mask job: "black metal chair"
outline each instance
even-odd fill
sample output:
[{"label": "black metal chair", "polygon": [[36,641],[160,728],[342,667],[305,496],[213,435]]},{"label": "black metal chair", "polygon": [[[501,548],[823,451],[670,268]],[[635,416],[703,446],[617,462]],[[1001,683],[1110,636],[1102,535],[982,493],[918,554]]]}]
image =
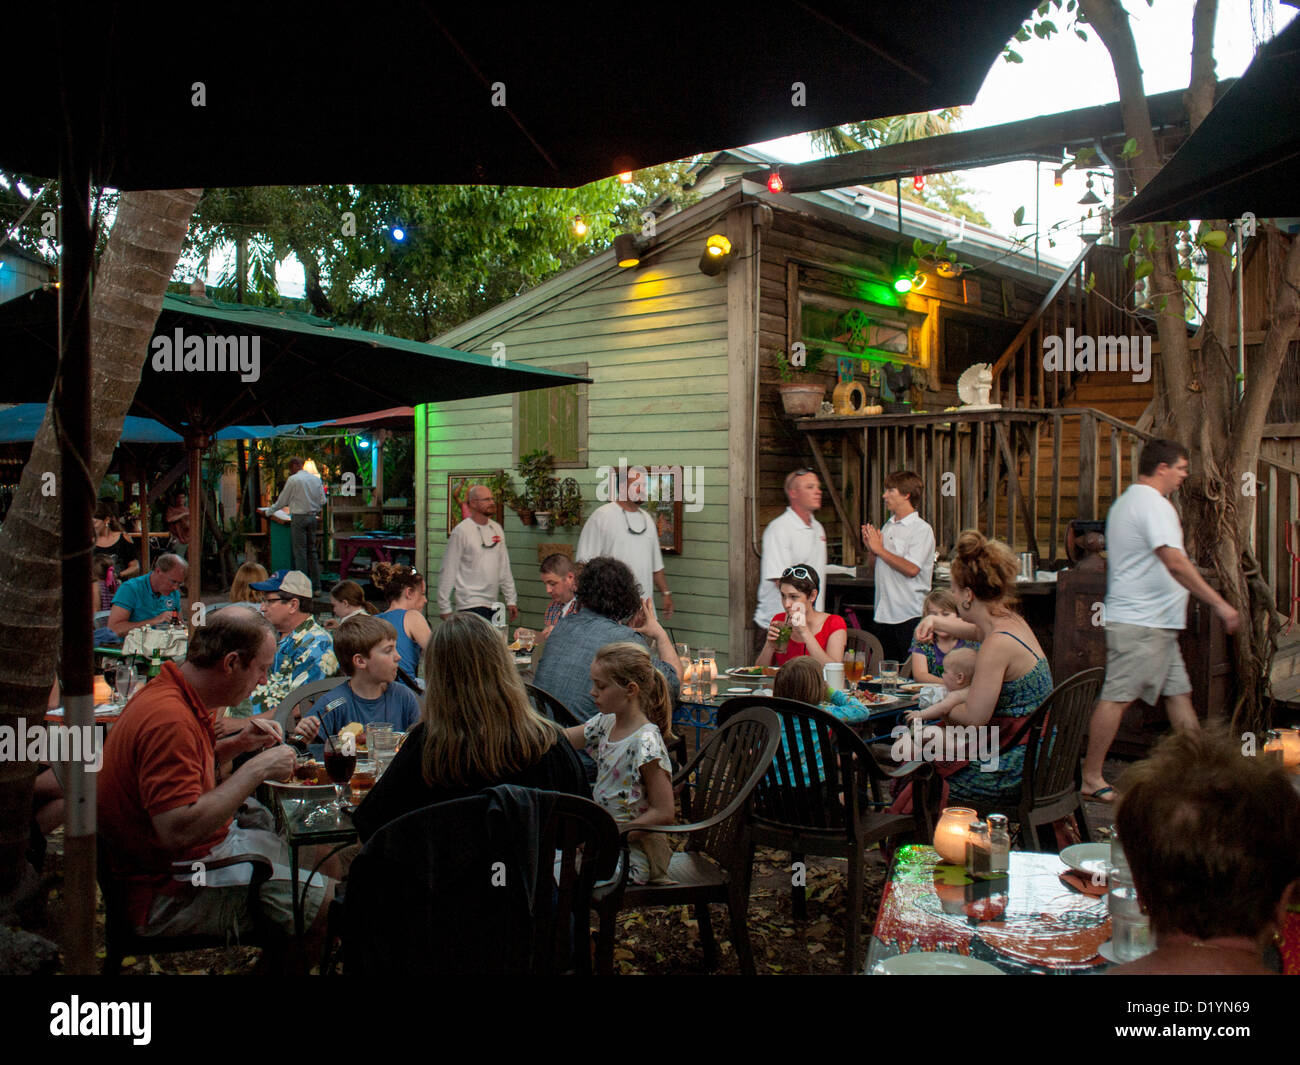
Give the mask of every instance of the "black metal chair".
[{"label": "black metal chair", "polygon": [[[865,855],[874,844],[890,850],[890,843],[912,835],[928,842],[934,834],[927,793],[934,772],[930,766],[916,760],[897,768],[885,769],[851,727],[818,708],[793,700],[771,697],[739,696],[724,703],[717,714],[720,725],[758,705],[777,713],[784,739],[768,771],[755,790],[751,817],[753,843],[790,851],[792,865],[808,854],[848,858],[849,876],[844,969],[851,974],[861,968],[861,935]],[[892,814],[880,808],[888,804],[883,793],[886,784],[910,780],[921,793],[914,797],[914,814]],[[806,917],[805,888],[797,881],[792,883],[792,913],[797,920]]]},{"label": "black metal chair", "polygon": [[[371,976],[398,971],[408,975],[463,974],[591,974],[591,953],[587,935],[593,885],[613,875],[619,852],[618,828],[612,818],[594,802],[572,795],[502,785],[466,798],[435,804],[402,816],[378,831],[351,865],[344,903],[344,974]],[[552,860],[558,852],[558,878]]]},{"label": "black metal chair", "polygon": [[1093,668],[1079,672],[1057,686],[1033,714],[1025,727],[1028,733],[1020,798],[1014,806],[972,804],[982,819],[993,813],[1003,813],[1018,827],[1022,843],[1027,846],[1032,838],[1044,852],[1058,850],[1052,823],[1073,816],[1082,840],[1089,841],[1090,835],[1080,796],[1081,782],[1081,754],[1088,725],[1105,677],[1105,669]]},{"label": "black metal chair", "polygon": [[[144,956],[212,948],[224,948],[233,944],[226,935],[198,935],[155,937],[138,935],[127,913],[127,884],[114,878],[110,871],[108,845],[102,836],[97,836],[97,878],[104,905],[106,952],[102,968],[103,975],[119,975],[123,958],[128,955]],[[273,870],[271,861],[263,855],[248,853],[203,863],[205,872],[247,863],[253,868],[248,888],[250,912],[256,925],[253,937],[243,936],[242,945],[261,946],[265,951],[263,965],[269,973],[280,970],[288,937],[263,916],[258,899],[259,886],[270,878]],[[172,864],[172,874],[191,878],[194,872],[191,861],[179,861]]]},{"label": "black metal chair", "polygon": [[674,776],[674,785],[695,774],[688,825],[649,826],[639,831],[686,835],[687,848],[672,855],[666,876],[672,883],[636,885],[628,883],[630,864],[626,856],[619,881],[597,889],[592,903],[600,918],[596,951],[598,972],[613,974],[614,928],[617,913],[625,907],[691,904],[697,920],[706,966],[712,969],[718,960],[709,911],[711,902],[727,904],[732,941],[742,973],[752,976],[756,970],[746,925],[754,853],[749,831],[750,795],[769,767],[779,745],[779,723],[775,714],[762,705],[731,716],[687,765]]},{"label": "black metal chair", "polygon": [[567,728],[583,724],[582,720],[567,707],[559,698],[544,690],[526,681],[524,685],[535,708],[540,713],[554,721],[563,728]]}]

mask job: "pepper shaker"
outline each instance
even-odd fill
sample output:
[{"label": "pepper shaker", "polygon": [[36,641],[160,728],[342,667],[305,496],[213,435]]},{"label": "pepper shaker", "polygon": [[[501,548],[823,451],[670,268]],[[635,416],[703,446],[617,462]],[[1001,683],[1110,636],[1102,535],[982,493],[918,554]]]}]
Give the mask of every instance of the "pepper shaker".
[{"label": "pepper shaker", "polygon": [[990,872],[996,874],[1005,874],[1009,872],[1010,837],[1007,816],[1000,814],[991,814],[988,820],[988,830],[990,849]]}]

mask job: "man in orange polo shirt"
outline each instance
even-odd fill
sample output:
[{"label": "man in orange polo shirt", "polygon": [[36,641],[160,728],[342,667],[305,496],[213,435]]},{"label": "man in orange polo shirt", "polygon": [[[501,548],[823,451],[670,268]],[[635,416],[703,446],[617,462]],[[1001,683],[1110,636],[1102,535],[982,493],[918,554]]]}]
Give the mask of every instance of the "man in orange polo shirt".
[{"label": "man in orange polo shirt", "polygon": [[[247,902],[251,867],[247,864],[209,871],[201,862],[251,852],[266,855],[276,866],[271,879],[259,888],[259,909],[292,935],[293,925],[288,846],[273,833],[235,823],[236,814],[263,780],[289,778],[295,768],[295,752],[251,721],[239,731],[216,741],[213,729],[213,711],[239,702],[265,680],[277,646],[272,628],[262,617],[246,610],[225,610],[194,631],[184,664],[165,663],[162,672],[133,698],[106,742],[98,790],[101,833],[108,845],[111,875],[128,882],[128,912],[141,935],[240,934],[254,928]],[[309,927],[329,892],[329,884],[311,888],[303,911]],[[218,781],[215,767],[242,753],[257,752],[226,779]],[[178,880],[170,867],[177,860],[191,863],[192,872]]]}]

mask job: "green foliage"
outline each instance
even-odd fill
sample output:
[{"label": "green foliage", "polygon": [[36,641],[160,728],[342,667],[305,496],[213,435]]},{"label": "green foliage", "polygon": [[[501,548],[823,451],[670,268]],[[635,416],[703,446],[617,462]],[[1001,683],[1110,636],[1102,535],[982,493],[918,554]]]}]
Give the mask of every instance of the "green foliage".
[{"label": "green foliage", "polygon": [[[440,333],[578,263],[607,246],[619,232],[642,232],[642,211],[662,195],[683,204],[692,198],[684,189],[687,164],[668,164],[638,172],[629,186],[611,177],[574,190],[485,186],[419,186],[347,185],[207,190],[196,211],[180,269],[184,275],[206,270],[209,259],[243,240],[248,254],[246,302],[279,304],[274,267],[293,254],[304,266],[310,310],[333,321],[391,335],[424,339]],[[218,282],[216,298],[232,298],[236,279],[232,266]],[[574,216],[581,216],[588,228],[581,238],[574,233]],[[393,239],[393,226],[406,230],[405,241]]]},{"label": "green foliage", "polygon": [[804,365],[798,366],[791,364],[785,351],[778,352],[776,362],[779,377],[782,382],[789,383],[794,380],[797,374],[809,374],[817,371],[825,357],[825,350],[820,348],[809,348],[806,352]]},{"label": "green foliage", "polygon": [[1013,216],[1013,222],[1016,227],[1023,225],[1025,213],[1025,207],[1022,205],[1017,208]]},{"label": "green foliage", "polygon": [[[1013,36],[1013,41],[1023,43],[1035,38],[1045,41],[1061,32],[1055,23],[1048,16],[1054,12],[1066,16],[1073,16],[1067,26],[1081,39],[1088,42],[1089,36],[1079,26],[1088,22],[1086,15],[1075,0],[1044,0],[1017,30]],[[1022,63],[1024,59],[1008,44],[1001,53],[1005,62]]]},{"label": "green foliage", "polygon": [[1130,159],[1135,157],[1141,153],[1135,138],[1129,138],[1124,144],[1120,154],[1123,159]]}]

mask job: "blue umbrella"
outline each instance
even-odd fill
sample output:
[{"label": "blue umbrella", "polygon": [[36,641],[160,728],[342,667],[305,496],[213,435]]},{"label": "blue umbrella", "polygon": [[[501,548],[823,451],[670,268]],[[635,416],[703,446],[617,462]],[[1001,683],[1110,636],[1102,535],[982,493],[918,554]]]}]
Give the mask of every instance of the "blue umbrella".
[{"label": "blue umbrella", "polygon": [[[29,443],[34,441],[47,409],[45,403],[25,403],[0,412],[0,443]],[[158,421],[152,419],[127,415],[124,421],[119,443],[184,444],[183,437]],[[213,435],[215,440],[237,440],[264,439],[292,435],[306,428],[316,428],[330,423],[322,421],[274,426],[260,425],[237,425],[226,427]]]}]

